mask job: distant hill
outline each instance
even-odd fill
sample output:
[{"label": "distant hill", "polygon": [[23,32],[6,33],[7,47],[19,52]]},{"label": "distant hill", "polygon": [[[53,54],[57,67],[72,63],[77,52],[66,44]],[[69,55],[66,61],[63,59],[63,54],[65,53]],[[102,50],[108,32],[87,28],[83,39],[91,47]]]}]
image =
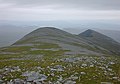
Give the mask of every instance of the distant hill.
[{"label": "distant hill", "polygon": [[119,54],[120,52],[120,44],[111,38],[107,36],[102,34],[90,29],[89,29],[84,32],[78,35],[80,36],[80,37],[85,39],[92,43],[93,44],[100,46],[108,50],[113,53]]},{"label": "distant hill", "polygon": [[[0,25],[0,47],[8,46],[12,44],[21,38],[25,35],[34,30],[37,29],[37,26],[18,26],[6,24],[5,25],[1,24]],[[70,28],[64,28],[62,29],[70,33],[74,34],[78,34],[83,32],[89,28],[91,29],[92,27],[94,31],[95,30],[101,33],[110,37],[120,43],[120,36],[119,38],[120,34],[120,31],[118,30],[110,30],[106,29],[108,30],[103,30],[99,28],[98,29],[94,29],[98,27],[96,26],[97,27],[91,26],[93,27],[89,26],[82,26],[79,28],[80,27]],[[101,28],[105,29],[102,27],[101,27]],[[113,27],[116,25],[112,26]]]},{"label": "distant hill", "polygon": [[[110,37],[116,41],[120,43],[120,36],[119,38],[120,34],[120,30],[114,30],[114,28],[108,29],[103,29],[105,28],[101,29],[102,27],[101,28],[95,27],[84,27],[78,28],[80,27],[76,28],[66,28],[62,29],[73,34],[79,34],[83,32],[88,29],[92,29],[93,30],[98,31],[98,32]],[[109,28],[109,27],[108,26],[108,28]],[[118,27],[118,29],[119,29],[119,28]]]},{"label": "distant hill", "polygon": [[74,35],[59,29],[51,27],[42,27],[44,28],[40,28],[28,34],[21,39],[12,45],[17,46],[22,46],[31,45],[35,45],[39,44],[37,45],[43,44],[43,45],[47,43],[58,45],[60,47],[65,50],[69,50],[71,51],[67,53],[70,54],[99,54],[105,52],[103,53],[109,52],[107,53],[112,53],[119,54],[120,44],[115,41],[109,37],[106,36],[97,32],[92,30],[88,30],[78,35]]}]

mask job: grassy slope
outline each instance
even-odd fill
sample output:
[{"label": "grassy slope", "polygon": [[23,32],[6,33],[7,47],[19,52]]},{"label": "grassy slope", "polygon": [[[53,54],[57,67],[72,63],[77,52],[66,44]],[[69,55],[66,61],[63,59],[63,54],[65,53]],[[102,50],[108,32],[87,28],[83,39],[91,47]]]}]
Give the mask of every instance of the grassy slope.
[{"label": "grassy slope", "polygon": [[[66,52],[69,50],[63,50],[61,49],[57,51],[48,50],[44,50],[45,49],[57,48],[61,48],[56,44],[53,44],[45,43],[45,45],[40,45],[36,47],[36,45],[32,46],[33,47],[28,46],[10,47],[3,49],[0,50],[3,52],[7,52],[18,53],[16,54],[0,54],[0,69],[4,69],[2,68],[7,67],[19,66],[21,70],[22,71],[11,72],[5,75],[3,79],[2,77],[3,80],[8,81],[11,79],[20,78],[24,79],[26,77],[21,76],[22,72],[29,71],[37,71],[39,70],[35,67],[41,66],[40,67],[44,68],[44,71],[40,72],[41,73],[45,73],[43,74],[47,75],[51,73],[49,69],[47,69],[47,66],[52,66],[50,67],[57,65],[61,65],[66,67],[64,70],[64,72],[54,72],[55,76],[51,78],[49,76],[47,81],[55,81],[59,78],[57,78],[58,75],[62,75],[64,79],[69,77],[73,74],[81,79],[74,80],[78,83],[77,84],[83,83],[84,84],[101,84],[99,83],[103,81],[106,82],[111,82],[117,84],[119,84],[120,82],[117,80],[109,79],[111,78],[115,76],[116,76],[120,77],[120,61],[119,63],[120,58],[116,56],[105,56],[105,57],[103,60],[102,57],[91,55],[85,56],[87,55],[75,55],[71,57],[72,56],[64,56],[64,52]],[[72,63],[62,61],[58,61],[59,59],[66,58],[75,58],[77,57],[81,58],[83,57],[87,59],[90,59],[94,60],[94,61],[86,61],[88,60],[80,61],[76,61],[76,63]],[[107,71],[107,73],[114,73],[114,76],[104,75],[104,70],[98,68],[101,66],[102,67],[106,66],[106,65],[110,67],[114,72]],[[34,57],[28,59],[24,59],[25,57],[26,55],[30,55],[35,56],[40,54],[41,56],[41,54],[45,56],[41,57],[43,58],[37,59]],[[84,63],[86,63],[88,66],[83,68],[79,67]],[[31,48],[44,49],[42,50],[39,50],[31,51]],[[109,61],[110,63],[112,61],[116,63],[113,65],[108,65]],[[84,72],[87,74],[85,75],[80,75],[80,72]],[[94,67],[89,67],[90,63],[94,64]],[[6,71],[0,71],[0,74],[2,74]],[[94,63],[94,62],[95,61],[99,62],[98,63]],[[72,67],[68,65],[72,64]],[[76,72],[79,74],[74,74]],[[13,75],[13,77],[10,76]],[[15,59],[10,59],[13,58]],[[21,59],[22,57],[23,59]],[[22,60],[19,60],[20,59]]]}]

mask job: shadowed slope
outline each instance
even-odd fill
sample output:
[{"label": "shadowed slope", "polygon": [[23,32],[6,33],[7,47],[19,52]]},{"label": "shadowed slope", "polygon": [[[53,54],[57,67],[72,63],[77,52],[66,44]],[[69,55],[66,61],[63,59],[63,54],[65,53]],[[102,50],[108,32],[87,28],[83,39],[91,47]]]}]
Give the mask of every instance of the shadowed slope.
[{"label": "shadowed slope", "polygon": [[87,30],[84,32],[78,35],[82,38],[85,39],[93,44],[100,46],[108,50],[113,53],[118,54],[120,54],[120,44],[119,43],[115,41],[111,38],[107,36],[93,30],[87,29],[89,30]]}]

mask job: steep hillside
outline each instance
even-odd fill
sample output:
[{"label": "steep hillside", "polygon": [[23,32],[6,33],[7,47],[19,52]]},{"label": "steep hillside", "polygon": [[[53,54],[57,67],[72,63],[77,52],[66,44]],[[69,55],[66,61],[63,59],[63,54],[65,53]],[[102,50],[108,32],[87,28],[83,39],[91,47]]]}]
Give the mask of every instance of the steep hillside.
[{"label": "steep hillside", "polygon": [[[115,28],[114,27],[110,29],[109,30],[109,26],[108,29],[102,27],[100,28],[96,27],[92,27],[88,26],[90,27],[85,27],[71,28],[66,28],[62,29],[70,33],[75,34],[79,34],[89,29],[91,29],[103,34],[110,37],[111,38],[120,43],[120,36],[119,38],[120,34],[120,30],[114,30]],[[100,27],[100,26],[99,25],[99,27]],[[105,27],[106,27],[106,26],[105,25]],[[104,29],[101,29],[102,28]],[[119,28],[118,27],[118,29],[119,29]]]},{"label": "steep hillside", "polygon": [[82,38],[85,39],[91,43],[95,45],[101,46],[102,48],[106,49],[115,54],[120,54],[120,43],[117,42],[111,38],[107,36],[93,30],[87,29],[89,30],[87,30],[84,32],[78,35]]}]

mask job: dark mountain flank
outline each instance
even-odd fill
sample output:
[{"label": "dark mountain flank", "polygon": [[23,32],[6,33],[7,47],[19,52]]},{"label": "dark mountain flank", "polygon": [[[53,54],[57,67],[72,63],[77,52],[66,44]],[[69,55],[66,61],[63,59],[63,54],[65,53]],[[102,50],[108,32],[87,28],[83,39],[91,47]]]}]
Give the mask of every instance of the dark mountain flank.
[{"label": "dark mountain flank", "polygon": [[103,48],[108,50],[112,53],[116,54],[120,54],[120,43],[117,42],[111,38],[107,36],[93,30],[89,29],[84,32],[78,35],[79,36],[84,39],[86,39],[86,41],[88,41],[93,44],[96,45],[97,45]]}]

